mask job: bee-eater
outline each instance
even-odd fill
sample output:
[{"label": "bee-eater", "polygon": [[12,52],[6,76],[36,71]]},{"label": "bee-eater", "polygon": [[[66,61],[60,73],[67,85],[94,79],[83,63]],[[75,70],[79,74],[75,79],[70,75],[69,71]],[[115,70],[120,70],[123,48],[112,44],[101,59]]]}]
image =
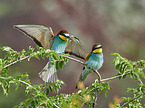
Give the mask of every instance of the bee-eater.
[{"label": "bee-eater", "polygon": [[80,78],[77,84],[76,89],[78,87],[80,89],[84,89],[85,87],[83,82],[89,73],[90,73],[94,70],[95,72],[95,70],[99,70],[102,66],[103,62],[103,60],[102,45],[100,44],[96,44],[92,47],[92,51],[86,55],[85,60],[85,64],[86,64],[83,68],[83,70],[80,76]]},{"label": "bee-eater", "polygon": [[[50,49],[56,51],[56,53],[60,54],[66,51],[64,50],[66,49],[71,50],[74,55],[76,54],[76,55],[80,56],[80,51],[85,52],[84,48],[83,47],[78,38],[74,36],[70,36],[68,32],[65,30],[60,30],[57,35],[54,35],[51,27],[50,27],[43,25],[14,25],[14,29],[15,28],[21,31],[25,34],[32,39],[33,39],[34,42],[41,47],[44,47],[46,49]],[[57,75],[56,64],[51,65],[53,64],[49,63],[51,62],[51,58],[49,58],[49,61],[39,74],[40,78],[42,78],[43,81],[48,82],[54,82],[58,79]],[[75,49],[76,51],[75,53]],[[67,50],[66,52],[68,52]]]}]

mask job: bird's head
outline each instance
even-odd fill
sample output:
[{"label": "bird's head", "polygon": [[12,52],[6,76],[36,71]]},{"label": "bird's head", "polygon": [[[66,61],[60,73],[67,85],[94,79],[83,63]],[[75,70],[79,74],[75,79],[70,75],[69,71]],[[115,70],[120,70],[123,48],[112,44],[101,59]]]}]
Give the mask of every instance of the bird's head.
[{"label": "bird's head", "polygon": [[98,43],[94,45],[92,49],[92,52],[95,53],[102,53],[102,45]]},{"label": "bird's head", "polygon": [[63,41],[67,41],[70,37],[68,32],[66,30],[62,30],[56,35],[60,37],[59,38],[63,40]]}]

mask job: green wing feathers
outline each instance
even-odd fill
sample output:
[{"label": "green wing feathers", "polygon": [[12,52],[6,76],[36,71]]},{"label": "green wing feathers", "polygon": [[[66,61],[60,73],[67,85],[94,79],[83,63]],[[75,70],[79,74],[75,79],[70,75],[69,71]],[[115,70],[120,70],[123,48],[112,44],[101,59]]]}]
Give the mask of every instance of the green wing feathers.
[{"label": "green wing feathers", "polygon": [[52,41],[54,37],[54,35],[51,27],[46,26],[42,25],[14,25],[14,29],[15,28],[19,30],[28,36],[32,39],[34,40],[37,45],[42,46],[47,49],[48,47],[50,50],[52,42]]},{"label": "green wing feathers", "polygon": [[67,46],[65,50],[67,52],[72,52],[73,54],[71,55],[77,56],[83,59],[85,58],[86,51],[84,47],[78,38],[72,35],[69,40],[67,44]]}]

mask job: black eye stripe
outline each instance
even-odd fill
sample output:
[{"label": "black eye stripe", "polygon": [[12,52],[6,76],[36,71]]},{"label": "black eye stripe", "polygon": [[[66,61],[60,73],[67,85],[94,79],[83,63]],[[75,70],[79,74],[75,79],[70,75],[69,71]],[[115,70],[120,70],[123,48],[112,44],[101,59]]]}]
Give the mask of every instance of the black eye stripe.
[{"label": "black eye stripe", "polygon": [[63,36],[66,37],[65,34],[61,33],[59,34]]},{"label": "black eye stripe", "polygon": [[70,36],[67,36],[63,33],[58,34],[60,35],[68,38]]},{"label": "black eye stripe", "polygon": [[101,46],[97,47],[96,47],[93,49],[98,49],[103,47]]}]

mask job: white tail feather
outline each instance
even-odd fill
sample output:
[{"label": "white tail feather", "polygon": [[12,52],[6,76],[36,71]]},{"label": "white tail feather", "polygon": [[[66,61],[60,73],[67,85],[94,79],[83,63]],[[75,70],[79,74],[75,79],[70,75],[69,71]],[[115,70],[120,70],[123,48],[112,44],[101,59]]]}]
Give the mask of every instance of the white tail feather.
[{"label": "white tail feather", "polygon": [[42,78],[43,81],[48,82],[56,82],[54,81],[58,80],[56,68],[56,67],[55,63],[54,65],[49,65],[49,61],[40,73],[39,72],[40,78]]}]

